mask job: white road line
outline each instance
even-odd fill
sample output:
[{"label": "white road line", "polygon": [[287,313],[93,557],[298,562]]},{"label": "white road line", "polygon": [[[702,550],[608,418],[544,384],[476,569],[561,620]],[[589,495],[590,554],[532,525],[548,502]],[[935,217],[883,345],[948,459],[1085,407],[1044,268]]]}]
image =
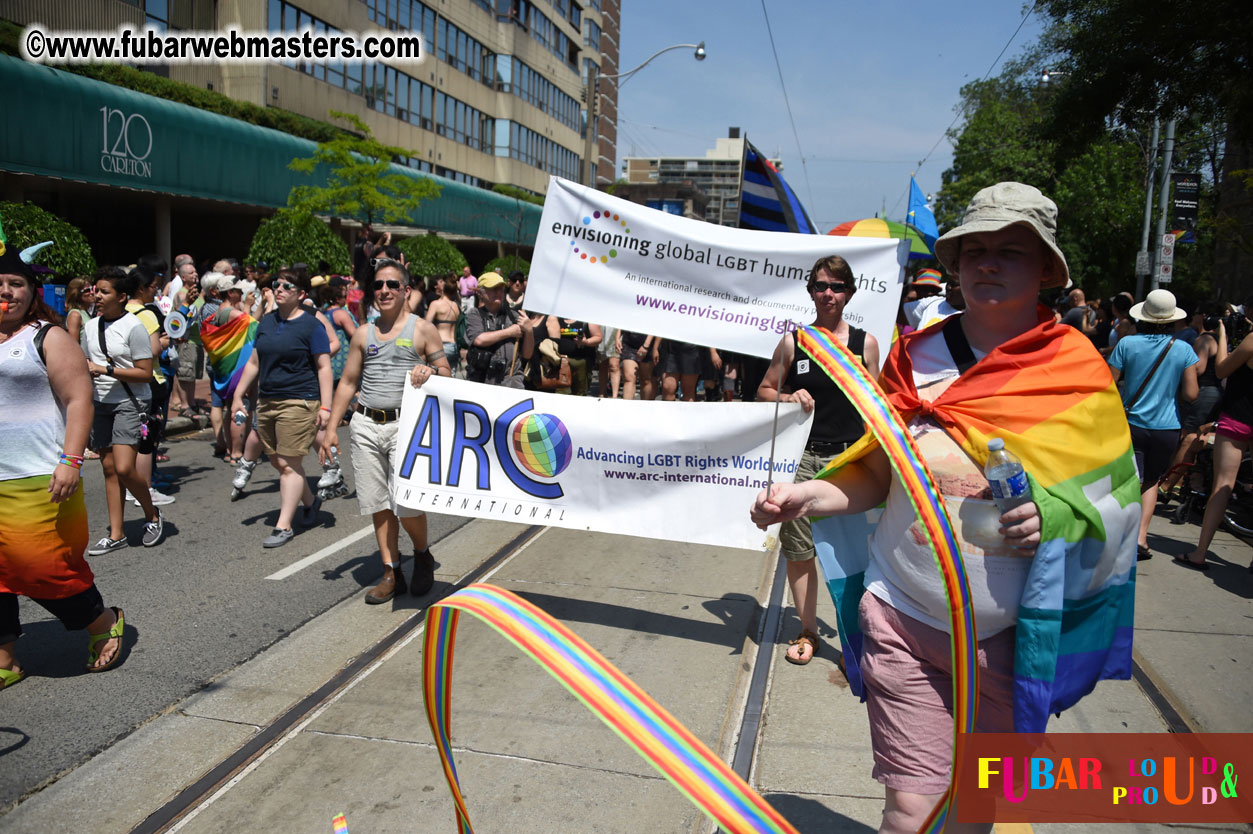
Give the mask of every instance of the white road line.
[{"label": "white road line", "polygon": [[[168,829],[167,834],[176,834],[202,812],[237,785],[288,742],[298,735],[352,689],[425,632],[425,624],[422,624],[360,672],[357,677],[350,681],[338,692],[265,750],[242,770],[194,807],[174,825]],[[485,582],[523,552],[550,528],[545,528],[532,537],[507,558],[483,575],[478,582]],[[372,527],[366,530],[372,532]],[[457,582],[464,581],[464,577]]]},{"label": "white road line", "polygon": [[374,533],[374,529],[372,525],[359,530],[336,543],[329,545],[266,577],[267,580],[282,580],[320,561]]}]

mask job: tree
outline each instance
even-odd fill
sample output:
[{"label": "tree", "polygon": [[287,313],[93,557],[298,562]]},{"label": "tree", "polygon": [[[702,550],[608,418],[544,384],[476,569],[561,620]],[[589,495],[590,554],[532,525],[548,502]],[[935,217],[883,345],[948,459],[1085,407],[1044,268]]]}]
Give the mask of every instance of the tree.
[{"label": "tree", "polygon": [[383,144],[374,138],[367,125],[355,115],[330,110],[331,117],[348,123],[356,133],[346,133],[330,140],[319,143],[312,157],[297,159],[288,164],[290,169],[312,175],[321,165],[329,169],[326,186],[295,186],[289,195],[288,206],[310,213],[363,219],[368,225],[377,221],[406,223],[422,201],[437,198],[442,187],[432,179],[388,172],[393,160],[404,156],[418,156],[417,152]]},{"label": "tree", "polygon": [[483,267],[483,272],[495,272],[506,277],[516,270],[528,275],[530,270],[530,262],[515,254],[495,258],[487,262]]},{"label": "tree", "polygon": [[49,268],[58,277],[65,280],[89,276],[95,271],[96,265],[90,246],[84,234],[75,226],[31,203],[0,202],[0,219],[10,247],[20,250],[51,239],[55,244],[42,250],[34,257],[34,263]]},{"label": "tree", "polygon": [[464,255],[451,243],[434,233],[403,239],[397,245],[408,261],[410,275],[425,277],[451,273],[459,273],[468,263]]},{"label": "tree", "polygon": [[344,274],[351,273],[351,259],[348,247],[322,220],[305,210],[288,208],[281,209],[272,217],[262,222],[252,241],[248,255],[249,263],[267,262],[272,267],[300,262],[316,267],[319,262],[325,261],[332,271]]}]

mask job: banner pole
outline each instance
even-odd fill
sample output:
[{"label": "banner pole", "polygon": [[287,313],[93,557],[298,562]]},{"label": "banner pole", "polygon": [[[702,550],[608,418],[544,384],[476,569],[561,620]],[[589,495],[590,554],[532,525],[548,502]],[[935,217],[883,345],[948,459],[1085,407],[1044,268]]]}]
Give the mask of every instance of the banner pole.
[{"label": "banner pole", "polygon": [[[773,466],[778,423],[779,410],[782,394],[781,390],[783,379],[781,368],[779,384],[776,390],[776,405],[773,419],[770,454],[769,459],[768,478],[766,490],[767,494],[767,501],[771,499],[771,493],[773,477]],[[786,322],[785,332],[791,333],[792,329],[792,323],[789,318]]]}]

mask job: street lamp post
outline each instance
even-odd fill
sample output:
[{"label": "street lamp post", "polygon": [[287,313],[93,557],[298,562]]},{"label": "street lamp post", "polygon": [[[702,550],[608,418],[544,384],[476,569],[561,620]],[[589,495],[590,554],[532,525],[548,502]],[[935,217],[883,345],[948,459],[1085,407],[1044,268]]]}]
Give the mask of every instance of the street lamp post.
[{"label": "street lamp post", "polygon": [[633,69],[615,74],[600,74],[596,64],[590,64],[584,91],[584,99],[587,105],[587,121],[585,143],[584,168],[585,184],[595,189],[599,157],[599,80],[604,79],[621,81],[631,76],[663,53],[677,49],[694,49],[694,58],[698,61],[703,61],[707,54],[704,41],[697,44],[677,44],[666,47],[654,53]]}]

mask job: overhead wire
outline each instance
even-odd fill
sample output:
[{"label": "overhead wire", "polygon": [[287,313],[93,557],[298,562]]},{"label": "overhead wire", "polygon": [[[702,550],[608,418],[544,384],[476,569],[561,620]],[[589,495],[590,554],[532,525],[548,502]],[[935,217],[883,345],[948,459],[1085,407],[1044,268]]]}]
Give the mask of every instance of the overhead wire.
[{"label": "overhead wire", "polygon": [[810,205],[816,205],[809,179],[805,156],[802,149],[799,135],[793,115],[789,97],[787,92],[780,61],[774,39],[765,0],[761,0],[762,9],[766,24],[769,39],[777,69],[782,93],[796,143],[804,177]]}]

